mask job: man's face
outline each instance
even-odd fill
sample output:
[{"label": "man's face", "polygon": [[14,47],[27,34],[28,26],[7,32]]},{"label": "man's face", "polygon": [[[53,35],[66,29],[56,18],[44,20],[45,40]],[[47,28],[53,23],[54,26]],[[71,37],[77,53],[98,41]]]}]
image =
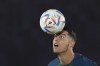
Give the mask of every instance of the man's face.
[{"label": "man's face", "polygon": [[62,31],[59,35],[55,35],[53,41],[53,52],[55,53],[59,53],[66,52],[70,43],[71,39],[70,41],[71,38],[68,33],[67,31]]}]

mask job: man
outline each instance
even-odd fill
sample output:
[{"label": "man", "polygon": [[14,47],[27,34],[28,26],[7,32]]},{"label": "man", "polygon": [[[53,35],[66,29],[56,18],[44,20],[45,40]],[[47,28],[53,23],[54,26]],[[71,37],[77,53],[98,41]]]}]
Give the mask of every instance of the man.
[{"label": "man", "polygon": [[73,52],[73,48],[75,44],[76,40],[76,34],[71,30],[67,28],[64,28],[63,31],[55,35],[54,34],[53,45],[53,52],[57,54],[58,54],[58,58],[55,59],[48,64],[48,66],[97,66],[96,63],[84,56],[80,54],[76,53]]}]

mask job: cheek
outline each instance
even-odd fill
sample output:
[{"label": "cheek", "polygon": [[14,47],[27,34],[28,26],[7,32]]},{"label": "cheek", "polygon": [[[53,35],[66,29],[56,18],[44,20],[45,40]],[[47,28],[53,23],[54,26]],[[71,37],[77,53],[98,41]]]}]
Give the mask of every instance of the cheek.
[{"label": "cheek", "polygon": [[68,44],[63,44],[59,47],[60,51],[63,51],[61,52],[66,51],[67,51],[68,47]]},{"label": "cheek", "polygon": [[68,39],[64,39],[60,42],[65,45],[69,44],[69,40]]},{"label": "cheek", "polygon": [[61,41],[60,44],[63,48],[64,47],[68,46],[69,42],[67,41]]}]

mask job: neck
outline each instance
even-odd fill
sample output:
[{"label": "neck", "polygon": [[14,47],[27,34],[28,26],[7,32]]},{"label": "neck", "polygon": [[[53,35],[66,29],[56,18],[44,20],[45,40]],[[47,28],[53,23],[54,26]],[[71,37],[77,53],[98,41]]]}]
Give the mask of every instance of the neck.
[{"label": "neck", "polygon": [[74,53],[71,47],[70,49],[69,49],[65,52],[58,54],[58,58],[59,58],[61,66],[62,65],[66,65],[71,63],[71,62],[74,58]]}]

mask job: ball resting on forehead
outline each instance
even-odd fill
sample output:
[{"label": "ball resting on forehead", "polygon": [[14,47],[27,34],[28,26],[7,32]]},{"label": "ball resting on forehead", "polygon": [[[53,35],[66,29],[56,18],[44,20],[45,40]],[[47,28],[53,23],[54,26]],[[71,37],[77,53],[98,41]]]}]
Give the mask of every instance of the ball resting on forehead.
[{"label": "ball resting on forehead", "polygon": [[40,20],[40,26],[42,30],[48,34],[55,34],[62,31],[65,25],[65,17],[64,16],[59,10],[55,9],[50,9],[46,11],[41,15]]}]

